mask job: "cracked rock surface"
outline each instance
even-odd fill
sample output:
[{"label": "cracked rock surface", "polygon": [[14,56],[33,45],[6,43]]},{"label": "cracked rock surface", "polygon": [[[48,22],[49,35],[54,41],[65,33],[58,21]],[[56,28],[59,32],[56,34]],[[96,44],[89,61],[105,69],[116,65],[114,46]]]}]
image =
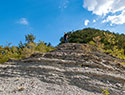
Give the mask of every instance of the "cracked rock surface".
[{"label": "cracked rock surface", "polygon": [[103,90],[108,89],[108,92],[112,95],[125,95],[125,67],[121,65],[120,66],[120,62],[125,60],[120,60],[113,57],[100,52],[93,47],[88,45],[84,44],[66,43],[59,46],[58,46],[56,50],[46,53],[40,53],[34,54],[28,58],[27,58],[20,60],[11,60],[11,62],[6,62],[4,65],[0,64],[0,95],[103,95],[102,92]]}]

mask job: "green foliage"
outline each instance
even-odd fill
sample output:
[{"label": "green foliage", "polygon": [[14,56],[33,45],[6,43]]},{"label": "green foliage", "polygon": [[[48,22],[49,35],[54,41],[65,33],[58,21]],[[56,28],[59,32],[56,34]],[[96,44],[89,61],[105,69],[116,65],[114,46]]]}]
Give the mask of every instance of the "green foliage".
[{"label": "green foliage", "polygon": [[44,52],[48,52],[54,49],[54,48],[50,46],[46,46],[48,45],[42,41],[39,41],[39,42],[35,49],[37,51]]},{"label": "green foliage", "polygon": [[122,65],[125,65],[125,62],[121,62]]},{"label": "green foliage", "polygon": [[101,92],[105,95],[110,95],[110,92],[109,94],[108,89],[106,89]]},{"label": "green foliage", "polygon": [[51,47],[51,43],[50,42],[46,45],[49,47]]},{"label": "green foliage", "polygon": [[[67,33],[69,37],[68,40],[71,43],[87,43],[91,45],[96,46],[100,51],[101,49],[101,51],[116,57],[121,59],[125,59],[125,35],[123,34],[119,34],[111,33],[110,31],[106,31],[90,28],[86,28],[82,30],[78,30],[71,33],[69,32]],[[60,44],[64,43],[64,40],[62,36],[60,40],[61,42]]]},{"label": "green foliage", "polygon": [[93,41],[90,41],[89,44],[95,46],[97,44]]},{"label": "green foliage", "polygon": [[25,35],[26,41],[29,43],[34,41],[35,40],[35,36],[32,34],[27,34],[29,35]]},{"label": "green foliage", "polygon": [[30,34],[29,34],[25,36],[25,38],[27,42],[28,43],[24,43],[24,45],[20,40],[20,44],[19,42],[18,47],[16,46],[9,46],[13,43],[8,43],[7,41],[7,45],[6,47],[0,46],[0,63],[5,63],[5,62],[9,60],[7,59],[14,59],[16,60],[28,57],[32,54],[35,53],[44,52],[48,52],[54,49],[56,49],[50,45],[52,44],[50,42],[47,47],[47,43],[46,45],[43,41],[38,42],[40,43],[35,43],[34,40],[35,39],[34,35]]},{"label": "green foliage", "polygon": [[24,46],[22,42],[21,40],[20,43],[18,45],[21,50],[22,48],[23,50]]}]

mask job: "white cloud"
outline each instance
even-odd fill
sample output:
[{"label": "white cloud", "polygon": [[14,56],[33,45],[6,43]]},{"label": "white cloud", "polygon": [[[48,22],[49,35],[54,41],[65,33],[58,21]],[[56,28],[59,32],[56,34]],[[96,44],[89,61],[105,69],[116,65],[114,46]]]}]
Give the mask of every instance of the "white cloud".
[{"label": "white cloud", "polygon": [[[88,9],[88,11],[92,11],[94,15],[95,14],[101,16],[107,16],[108,14],[108,17],[102,22],[104,23],[105,22],[109,22],[110,20],[112,24],[121,24],[125,23],[123,16],[124,16],[125,12],[124,13],[125,9],[125,0],[84,0],[84,4],[83,7]],[[121,12],[121,14],[117,15],[116,14],[117,12]],[[108,13],[111,13],[112,15],[111,17]]]},{"label": "white cloud", "polygon": [[26,18],[21,18],[18,22],[19,24],[28,25],[29,23]]},{"label": "white cloud", "polygon": [[85,26],[87,26],[89,22],[89,20],[85,20],[84,23]]},{"label": "white cloud", "polygon": [[61,9],[66,8],[67,8],[67,6],[69,2],[69,0],[61,0],[61,2],[59,8],[63,8]]},{"label": "white cloud", "polygon": [[94,23],[97,21],[94,19],[93,22]]},{"label": "white cloud", "polygon": [[125,10],[119,15],[108,16],[105,21],[104,19],[103,22],[103,23],[107,22],[111,22],[111,26],[113,24],[124,24],[125,22]]}]

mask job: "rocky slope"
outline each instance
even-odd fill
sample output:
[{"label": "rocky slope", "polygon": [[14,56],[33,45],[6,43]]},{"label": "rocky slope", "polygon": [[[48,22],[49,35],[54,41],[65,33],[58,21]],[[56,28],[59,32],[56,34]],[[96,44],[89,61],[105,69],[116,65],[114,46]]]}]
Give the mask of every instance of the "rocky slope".
[{"label": "rocky slope", "polygon": [[81,44],[67,43],[68,44],[63,44],[57,47],[57,49],[48,53],[42,53],[34,54],[28,58],[21,60],[16,61],[12,60],[9,61],[2,65],[1,63],[0,68],[0,95],[104,95],[101,93],[104,89],[108,89],[110,95],[125,95],[125,67],[119,64],[121,60],[119,60],[96,50],[97,49],[93,47],[85,44]]}]

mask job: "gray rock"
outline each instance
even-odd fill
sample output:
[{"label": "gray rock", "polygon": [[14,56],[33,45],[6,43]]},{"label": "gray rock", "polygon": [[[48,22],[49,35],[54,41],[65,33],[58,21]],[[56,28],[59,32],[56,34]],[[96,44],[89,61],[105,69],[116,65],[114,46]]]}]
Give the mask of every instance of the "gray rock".
[{"label": "gray rock", "polygon": [[89,45],[83,44],[67,43],[61,45],[57,47],[57,49],[47,53],[41,53],[33,54],[31,57],[27,58],[21,60],[8,62],[2,65],[1,63],[0,68],[0,95],[102,95],[102,90],[103,92],[106,88],[110,94],[111,95],[123,95],[123,93],[125,93],[124,85],[125,81],[125,69],[122,65],[118,65],[120,61],[116,59],[97,50],[96,48]]}]

